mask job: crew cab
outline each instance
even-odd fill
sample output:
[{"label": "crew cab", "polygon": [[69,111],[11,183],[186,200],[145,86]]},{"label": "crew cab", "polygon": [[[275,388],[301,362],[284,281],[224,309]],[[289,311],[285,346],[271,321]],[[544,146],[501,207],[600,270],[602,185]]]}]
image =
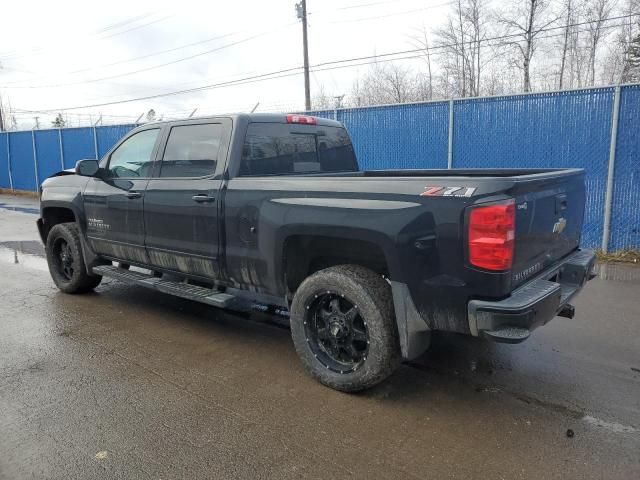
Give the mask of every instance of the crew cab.
[{"label": "crew cab", "polygon": [[402,360],[414,359],[428,349],[432,331],[455,332],[500,342],[518,343],[526,339],[533,330],[557,316],[573,317],[572,299],[592,276],[595,255],[580,248],[585,199],[584,171],[577,169],[360,170],[349,135],[343,125],[335,121],[302,115],[240,114],[234,115],[146,124],[131,131],[100,160],[80,160],[73,171],[63,171],[46,180],[41,187],[41,215],[37,222],[53,280],[63,293],[82,293],[96,288],[104,276],[219,307],[242,310],[260,306],[289,316],[293,342],[307,372],[326,385],[344,391],[362,390],[387,378]]}]

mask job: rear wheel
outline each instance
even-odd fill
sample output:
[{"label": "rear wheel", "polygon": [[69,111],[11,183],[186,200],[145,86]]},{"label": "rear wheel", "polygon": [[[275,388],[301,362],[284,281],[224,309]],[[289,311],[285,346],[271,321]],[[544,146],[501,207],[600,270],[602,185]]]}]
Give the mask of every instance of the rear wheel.
[{"label": "rear wheel", "polygon": [[291,331],[295,347],[306,370],[322,383],[335,389],[350,392],[366,389],[386,379],[400,363],[400,351],[390,286],[380,275],[366,268],[354,265],[342,265],[325,269],[315,273],[302,282],[295,295],[291,308]]},{"label": "rear wheel", "polygon": [[102,277],[87,274],[78,228],[75,223],[63,223],[54,226],[47,235],[46,252],[49,270],[52,278],[57,287],[63,292],[72,294],[77,293],[84,293],[92,290],[100,284]]}]

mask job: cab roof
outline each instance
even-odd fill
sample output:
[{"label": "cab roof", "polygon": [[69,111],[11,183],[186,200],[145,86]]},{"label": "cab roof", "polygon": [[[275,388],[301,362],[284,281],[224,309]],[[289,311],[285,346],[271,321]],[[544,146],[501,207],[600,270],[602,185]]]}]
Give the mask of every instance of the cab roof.
[{"label": "cab roof", "polygon": [[[209,119],[226,118],[230,118],[233,120],[242,120],[248,123],[288,123],[287,116],[291,114],[281,113],[234,113],[232,114],[224,114],[212,116],[205,116],[171,120],[163,121],[150,122],[143,124],[144,126],[153,125],[168,125],[176,123],[182,123],[192,121],[200,121]],[[313,115],[313,111],[308,113],[296,113],[293,115],[309,116],[315,119],[317,125],[324,126],[342,127],[343,125],[338,121]]]}]

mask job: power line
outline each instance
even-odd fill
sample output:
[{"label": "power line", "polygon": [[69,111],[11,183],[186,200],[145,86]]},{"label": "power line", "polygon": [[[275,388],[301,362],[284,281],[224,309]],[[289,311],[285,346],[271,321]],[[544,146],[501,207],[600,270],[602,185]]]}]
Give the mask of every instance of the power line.
[{"label": "power line", "polygon": [[[114,26],[108,26],[92,34],[98,37],[98,40],[101,40],[130,32],[165,20],[174,16],[174,14],[170,14],[163,17],[130,28],[122,31],[99,37],[98,34],[110,29],[117,28]],[[6,54],[0,55],[0,59],[7,60],[12,60],[27,57],[51,50],[58,49],[58,45],[55,46],[41,47],[26,53],[19,55],[15,55],[15,53],[19,53],[21,50],[15,50]],[[124,22],[124,24],[131,23],[140,19],[155,15],[157,12],[148,14],[144,14]]]},{"label": "power line", "polygon": [[400,12],[395,12],[376,16],[364,17],[354,19],[336,20],[327,23],[339,24],[365,21],[381,19],[387,18],[395,16],[400,16],[409,14],[419,12],[451,5],[455,3],[455,2],[450,1],[435,5],[430,5],[415,9],[408,10]]},{"label": "power line", "polygon": [[43,85],[27,85],[13,86],[10,84],[3,85],[2,88],[25,89],[55,88],[93,83],[136,74],[175,64],[194,59],[201,56],[206,55],[250,41],[270,34],[296,24],[295,22],[284,25],[278,28],[260,33],[247,38],[223,45],[218,47],[185,57],[180,58],[172,61],[124,73],[103,77],[67,83]]},{"label": "power line", "polygon": [[[128,63],[180,50],[207,43],[224,38],[244,33],[244,31],[237,31],[235,32],[227,33],[195,42],[147,54],[140,56],[100,65],[76,70],[68,72],[64,72],[56,75],[70,75],[117,65],[125,63]],[[2,88],[50,88],[47,86],[31,86],[9,87],[18,83],[22,83],[22,80],[16,80],[5,84]],[[19,71],[14,68],[10,68],[8,69]],[[284,26],[288,26],[291,24],[286,24]],[[34,72],[26,72],[29,73],[34,74]]]},{"label": "power line", "polygon": [[191,43],[168,49],[132,58],[92,67],[77,70],[66,73],[68,74],[74,74],[96,69],[114,66],[119,64],[132,62],[175,51],[207,43],[241,33],[243,32],[233,32],[221,35],[220,35],[196,42]]},{"label": "power line", "polygon": [[302,67],[293,67],[290,68],[244,78],[236,80],[187,89],[166,93],[158,94],[112,102],[106,102],[97,104],[81,106],[47,109],[41,111],[48,112],[55,112],[80,109],[83,108],[93,108],[103,106],[127,103],[158,98],[163,97],[195,92],[225,86],[237,84],[248,83],[247,81],[253,80],[264,79],[271,76],[287,72],[297,71],[302,69]]},{"label": "power line", "polygon": [[[310,15],[314,13],[323,13],[333,11],[338,11],[349,10],[366,7],[373,7],[381,5],[393,3],[396,4],[402,0],[381,0],[383,1],[371,2],[362,4],[350,5],[344,6],[329,10],[330,9],[317,11],[309,12]],[[432,8],[432,6],[428,6],[425,8]],[[415,0],[407,0],[410,1],[417,1]],[[455,3],[453,2],[449,2],[450,4]]]},{"label": "power line", "polygon": [[[325,62],[314,65],[314,67],[336,64],[375,58],[382,58],[390,56],[400,55],[419,52],[438,50],[460,46],[464,44],[470,45],[476,43],[496,40],[500,40],[517,37],[523,37],[523,32],[509,34],[477,40],[471,40],[463,42],[456,42],[444,45],[437,45],[428,49],[420,48],[386,53],[340,60]],[[581,26],[598,22],[598,20],[580,22],[554,27],[550,27],[538,30],[538,32],[546,32],[570,27]],[[640,12],[599,20],[602,21],[609,21],[629,18],[640,15]],[[605,28],[606,26],[601,27]]]},{"label": "power line", "polygon": [[[299,74],[303,67],[290,68],[243,78],[186,89],[124,100],[77,106],[42,110],[41,112],[56,112],[86,108],[92,108],[133,102],[184,94],[230,86],[241,85],[294,76]],[[385,62],[403,60],[422,57],[425,49],[413,49],[403,51],[331,61],[316,64],[311,67],[311,72],[318,72]],[[522,36],[522,32],[488,38],[477,41],[462,42],[468,44],[500,40]],[[549,27],[538,32],[554,31],[563,28],[585,25],[597,22],[595,20],[564,25],[560,27]],[[429,51],[445,49],[461,45],[461,41],[450,44],[440,45],[429,48]],[[640,12],[631,14],[608,18],[600,21],[609,21],[619,19],[626,19],[640,15]],[[417,54],[403,57],[397,57],[401,55],[408,55]],[[609,28],[614,26],[603,26],[603,28]],[[552,37],[538,37],[542,39]],[[344,63],[349,63],[349,65],[340,65]],[[363,62],[356,64],[352,62]],[[23,111],[30,112],[28,109]]]}]

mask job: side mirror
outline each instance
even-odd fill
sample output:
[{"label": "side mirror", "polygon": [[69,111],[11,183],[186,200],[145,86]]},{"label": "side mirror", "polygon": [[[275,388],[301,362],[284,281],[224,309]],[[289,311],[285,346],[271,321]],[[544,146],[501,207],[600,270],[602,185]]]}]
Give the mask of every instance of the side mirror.
[{"label": "side mirror", "polygon": [[75,174],[82,176],[92,177],[96,176],[100,168],[98,160],[91,159],[86,160],[81,160],[76,163],[75,170]]}]

